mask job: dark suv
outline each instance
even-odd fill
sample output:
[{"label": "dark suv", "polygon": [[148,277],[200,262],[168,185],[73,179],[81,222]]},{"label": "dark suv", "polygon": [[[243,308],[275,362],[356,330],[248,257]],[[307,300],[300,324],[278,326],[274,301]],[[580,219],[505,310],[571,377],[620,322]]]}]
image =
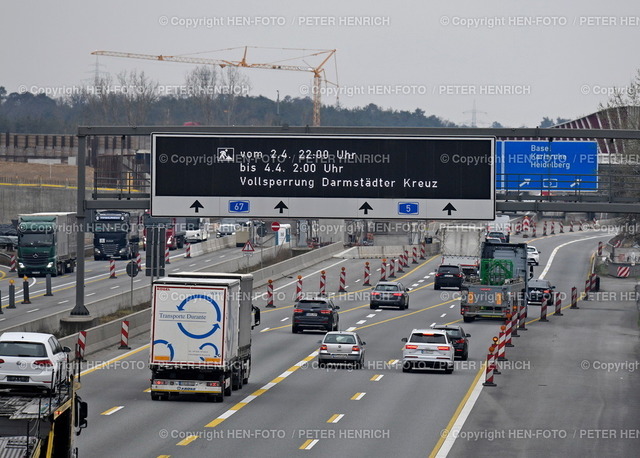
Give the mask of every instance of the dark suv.
[{"label": "dark suv", "polygon": [[466,361],[468,359],[469,341],[470,334],[464,332],[463,328],[458,325],[434,325],[431,329],[445,330],[452,343],[455,351],[454,356]]},{"label": "dark suv", "polygon": [[406,309],[409,305],[409,300],[408,291],[402,283],[390,281],[382,281],[377,283],[377,284],[371,293],[370,305],[370,309],[375,309],[380,306],[396,306],[400,309]]},{"label": "dark suv", "polygon": [[338,311],[340,307],[335,305],[330,298],[318,297],[320,298],[306,299],[300,300],[293,309],[292,333],[298,333],[306,329],[317,329],[329,331],[337,331],[339,328],[339,316]]},{"label": "dark suv", "polygon": [[460,289],[464,280],[464,275],[460,266],[454,265],[440,265],[436,273],[434,284],[434,289],[437,290],[441,289],[443,287],[455,287]]}]

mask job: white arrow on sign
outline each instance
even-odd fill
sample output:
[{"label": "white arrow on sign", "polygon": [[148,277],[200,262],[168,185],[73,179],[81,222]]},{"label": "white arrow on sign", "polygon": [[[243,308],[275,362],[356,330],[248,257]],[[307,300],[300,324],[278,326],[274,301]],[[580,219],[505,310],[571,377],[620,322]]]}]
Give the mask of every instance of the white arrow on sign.
[{"label": "white arrow on sign", "polygon": [[524,185],[529,185],[531,180],[530,178],[525,178],[523,182],[519,184],[519,187],[526,186]]},{"label": "white arrow on sign", "polygon": [[579,185],[582,180],[580,179],[576,179],[576,181],[569,186],[572,187],[576,187],[574,186]]}]

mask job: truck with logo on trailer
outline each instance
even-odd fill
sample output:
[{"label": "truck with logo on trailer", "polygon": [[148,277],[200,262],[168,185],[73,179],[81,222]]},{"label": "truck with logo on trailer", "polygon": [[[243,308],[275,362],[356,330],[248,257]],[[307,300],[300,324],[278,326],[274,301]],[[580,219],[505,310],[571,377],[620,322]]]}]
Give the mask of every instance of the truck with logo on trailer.
[{"label": "truck with logo on trailer", "polygon": [[459,265],[467,281],[473,277],[477,276],[480,264],[480,258],[485,236],[485,228],[481,226],[476,226],[472,224],[461,224],[459,225],[446,225],[437,231],[437,235],[441,242],[441,265]]},{"label": "truck with logo on trailer", "polygon": [[152,292],[152,314],[150,364],[151,372],[151,399],[163,400],[177,394],[200,394],[219,402],[248,382],[251,369],[251,329],[260,323],[260,310],[252,304],[253,275],[203,272],[180,272],[154,281]]},{"label": "truck with logo on trailer", "polygon": [[114,211],[95,211],[91,226],[91,231],[94,235],[93,241],[94,251],[94,260],[123,259],[132,259],[138,254],[139,248],[139,238],[136,223],[130,212],[112,210]]},{"label": "truck with logo on trailer", "polygon": [[75,212],[47,212],[43,213],[23,214],[18,216],[18,250],[17,257],[19,277],[51,274],[55,276],[73,272],[75,268],[77,257],[76,240],[78,229]]},{"label": "truck with logo on trailer", "polygon": [[[483,243],[480,275],[477,280],[463,284],[460,311],[465,323],[471,322],[480,317],[485,318],[498,318],[505,319],[507,314],[513,312],[513,306],[518,306],[523,303],[527,287],[529,275],[529,267],[527,261],[527,243],[511,244]],[[526,303],[522,304],[526,307]]]}]

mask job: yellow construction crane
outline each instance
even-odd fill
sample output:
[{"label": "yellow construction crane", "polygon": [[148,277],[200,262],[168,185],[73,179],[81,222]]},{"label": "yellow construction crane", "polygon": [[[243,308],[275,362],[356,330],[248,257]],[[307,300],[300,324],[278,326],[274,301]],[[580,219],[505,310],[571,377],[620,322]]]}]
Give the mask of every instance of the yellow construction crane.
[{"label": "yellow construction crane", "polygon": [[[320,126],[321,92],[322,82],[337,86],[337,83],[330,82],[324,77],[325,73],[324,66],[331,58],[335,56],[336,50],[312,50],[296,49],[299,51],[314,51],[294,59],[300,59],[321,56],[322,60],[319,65],[314,66],[304,65],[293,65],[277,63],[248,63],[246,59],[249,46],[239,48],[229,48],[221,51],[240,49],[244,49],[242,60],[212,59],[208,58],[189,56],[179,56],[157,55],[109,51],[95,51],[90,54],[97,55],[138,59],[153,60],[169,62],[186,63],[209,65],[216,65],[222,68],[229,66],[238,67],[252,68],[276,70],[297,71],[309,72],[313,73],[313,88],[312,92],[313,106],[313,126]],[[282,48],[291,50],[294,48]]]}]

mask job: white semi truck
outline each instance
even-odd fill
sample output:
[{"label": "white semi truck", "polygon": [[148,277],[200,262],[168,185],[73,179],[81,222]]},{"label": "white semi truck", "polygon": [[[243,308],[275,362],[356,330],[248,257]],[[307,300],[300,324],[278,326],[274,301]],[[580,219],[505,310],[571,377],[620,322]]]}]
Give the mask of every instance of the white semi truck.
[{"label": "white semi truck", "polygon": [[259,309],[252,305],[253,276],[249,275],[220,273],[183,272],[155,280],[153,287],[150,362],[151,373],[151,399],[162,400],[178,394],[200,394],[218,402],[248,382],[251,369],[251,329],[259,324],[260,316]]}]

